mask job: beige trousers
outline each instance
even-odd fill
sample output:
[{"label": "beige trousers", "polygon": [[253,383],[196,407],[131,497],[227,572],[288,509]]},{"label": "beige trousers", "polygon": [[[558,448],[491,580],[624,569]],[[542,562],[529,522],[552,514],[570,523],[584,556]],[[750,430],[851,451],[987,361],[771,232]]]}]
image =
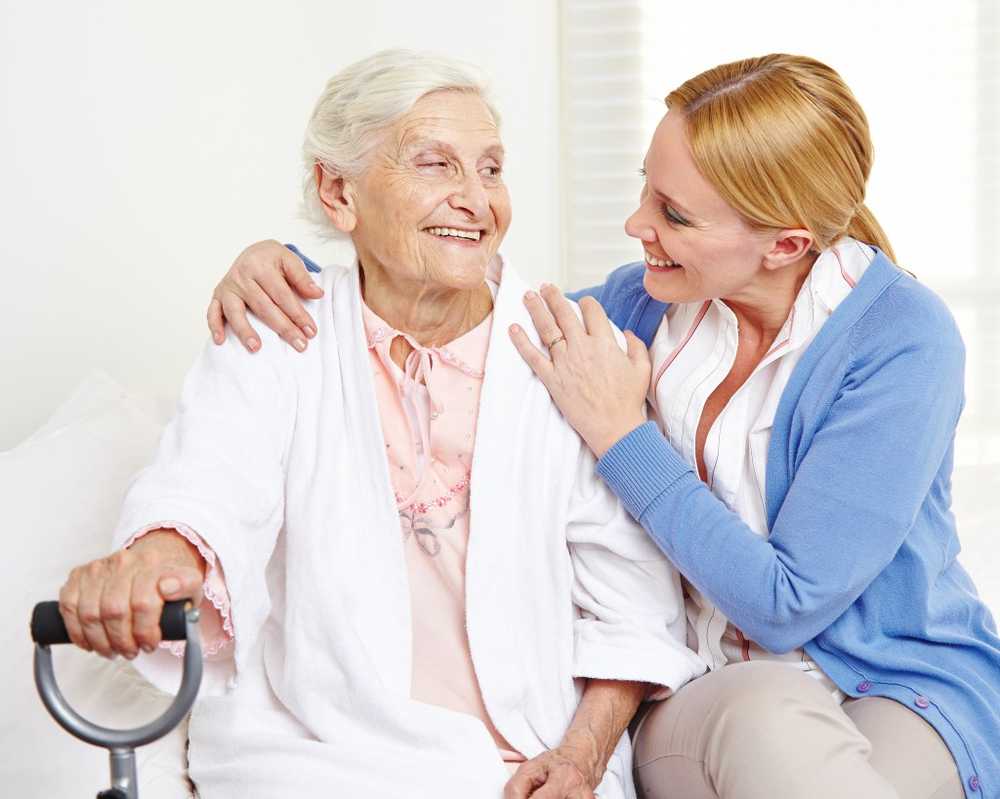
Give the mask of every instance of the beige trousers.
[{"label": "beige trousers", "polygon": [[872,697],[837,703],[823,684],[797,669],[774,661],[733,664],[696,679],[667,700],[652,704],[634,727],[636,787],[641,799],[826,799],[896,798],[901,799],[962,799],[965,791],[949,750],[935,730],[915,712],[890,699]]}]

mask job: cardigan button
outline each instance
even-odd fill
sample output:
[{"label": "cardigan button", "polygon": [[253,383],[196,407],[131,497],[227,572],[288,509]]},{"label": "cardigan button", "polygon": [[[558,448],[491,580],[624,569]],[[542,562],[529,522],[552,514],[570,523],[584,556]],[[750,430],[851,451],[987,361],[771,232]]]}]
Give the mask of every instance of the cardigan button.
[{"label": "cardigan button", "polygon": [[926,696],[920,695],[915,698],[914,703],[918,708],[923,709],[927,709],[930,705],[930,700]]},{"label": "cardigan button", "polygon": [[871,681],[867,680],[864,680],[857,684],[856,689],[859,693],[867,693],[872,689],[873,685]]},{"label": "cardigan button", "polygon": [[977,775],[972,775],[968,781],[968,785],[971,791],[978,792],[981,786],[980,781]]}]

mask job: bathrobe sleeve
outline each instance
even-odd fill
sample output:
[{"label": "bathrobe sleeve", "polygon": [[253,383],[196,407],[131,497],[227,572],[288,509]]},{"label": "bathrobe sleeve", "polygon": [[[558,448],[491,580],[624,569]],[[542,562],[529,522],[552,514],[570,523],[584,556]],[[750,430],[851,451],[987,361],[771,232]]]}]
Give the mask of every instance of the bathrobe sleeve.
[{"label": "bathrobe sleeve", "polygon": [[140,529],[166,518],[189,527],[214,551],[221,566],[230,600],[238,663],[241,649],[248,648],[270,609],[264,573],[284,517],[284,464],[294,422],[296,389],[286,344],[261,326],[263,347],[257,354],[248,353],[231,331],[221,347],[209,342],[186,377],[176,414],[166,427],[152,463],[138,474],[128,489],[113,542],[119,549]]},{"label": "bathrobe sleeve", "polygon": [[575,623],[574,677],[642,681],[663,687],[649,698],[662,699],[705,670],[705,663],[686,646],[686,618],[679,574],[596,475],[594,458],[586,447],[581,447],[566,537],[574,570],[573,599],[581,614]]}]

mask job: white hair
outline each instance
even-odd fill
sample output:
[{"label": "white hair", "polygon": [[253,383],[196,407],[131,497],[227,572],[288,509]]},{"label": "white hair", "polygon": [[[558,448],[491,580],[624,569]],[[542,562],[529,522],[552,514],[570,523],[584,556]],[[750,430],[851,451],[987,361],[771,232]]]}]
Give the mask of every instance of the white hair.
[{"label": "white hair", "polygon": [[366,168],[369,154],[379,141],[379,134],[409,112],[420,98],[435,91],[452,90],[474,92],[483,99],[495,123],[499,126],[500,117],[493,103],[485,73],[475,66],[438,55],[401,49],[380,51],[341,70],[328,81],[312,113],[306,131],[303,147],[304,174],[303,179],[304,215],[329,237],[343,236],[329,221],[320,202],[315,168],[318,163],[328,173],[350,178],[358,176]]}]

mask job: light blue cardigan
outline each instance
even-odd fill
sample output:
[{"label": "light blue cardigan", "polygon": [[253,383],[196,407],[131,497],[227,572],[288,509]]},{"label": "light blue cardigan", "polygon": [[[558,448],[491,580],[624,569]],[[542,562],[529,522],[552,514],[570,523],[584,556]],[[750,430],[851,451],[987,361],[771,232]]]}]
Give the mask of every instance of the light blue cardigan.
[{"label": "light blue cardigan", "polygon": [[[599,462],[598,471],[680,571],[753,640],[775,653],[803,647],[847,695],[890,697],[919,713],[943,736],[958,765],[968,797],[1000,797],[1000,636],[967,574],[955,559],[960,549],[949,504],[954,432],[963,404],[964,347],[951,315],[934,294],[898,269],[880,251],[856,286],[831,316],[798,362],[777,409],[769,450],[766,484],[769,539],[760,538],[710,492],[651,422],[621,439]],[[643,288],[642,262],[618,268],[603,285],[569,295],[596,297],[615,323],[650,344],[667,306],[652,299]]]},{"label": "light blue cardigan", "polygon": [[[879,253],[859,282],[824,325],[795,368],[777,409],[768,454],[765,494],[770,538],[761,538],[714,496],[651,421],[620,440],[599,460],[598,471],[680,571],[742,631],[771,652],[785,652],[802,646],[848,696],[888,696],[917,712],[937,729],[955,758],[969,797],[1000,797],[1000,642],[994,622],[957,558],[959,544],[950,507],[954,433],[963,404],[964,347],[954,321],[941,300]],[[571,296],[594,295],[620,327],[631,329],[649,345],[666,308],[643,290],[643,263],[617,269],[604,285]]]}]

